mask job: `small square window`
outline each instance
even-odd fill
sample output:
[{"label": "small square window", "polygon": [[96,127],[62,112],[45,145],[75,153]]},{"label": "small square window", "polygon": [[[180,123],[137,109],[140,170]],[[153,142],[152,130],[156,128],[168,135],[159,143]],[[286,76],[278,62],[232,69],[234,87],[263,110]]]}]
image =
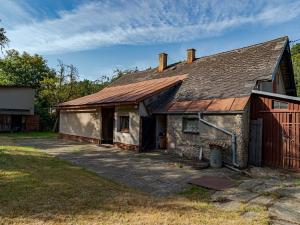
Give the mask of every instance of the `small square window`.
[{"label": "small square window", "polygon": [[272,104],[272,108],[275,109],[288,109],[288,103],[286,102],[279,101],[273,100]]},{"label": "small square window", "polygon": [[121,132],[128,133],[129,131],[129,116],[119,116],[119,118],[118,131]]},{"label": "small square window", "polygon": [[183,126],[183,132],[188,133],[199,133],[199,122],[197,118],[183,118],[183,122],[182,120]]}]

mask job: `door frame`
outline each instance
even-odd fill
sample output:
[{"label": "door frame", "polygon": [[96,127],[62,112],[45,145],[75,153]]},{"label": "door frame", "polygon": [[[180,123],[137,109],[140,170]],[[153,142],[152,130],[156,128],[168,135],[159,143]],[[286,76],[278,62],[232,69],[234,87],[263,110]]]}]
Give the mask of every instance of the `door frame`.
[{"label": "door frame", "polygon": [[[115,123],[115,107],[101,107],[101,134],[100,141],[101,139],[101,144],[113,144],[114,137]],[[104,113],[105,111],[111,114],[111,126],[107,132],[111,133],[111,138],[107,139],[105,136],[106,140],[105,141],[104,136],[106,132],[104,129],[107,128],[107,124],[105,123],[107,120],[108,119],[104,117],[106,113]]]}]

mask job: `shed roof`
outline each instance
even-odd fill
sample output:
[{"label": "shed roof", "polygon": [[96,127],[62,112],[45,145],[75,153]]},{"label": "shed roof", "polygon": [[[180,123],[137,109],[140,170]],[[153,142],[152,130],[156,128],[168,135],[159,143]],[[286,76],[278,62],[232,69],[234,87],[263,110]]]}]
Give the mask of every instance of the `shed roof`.
[{"label": "shed roof", "polygon": [[194,112],[215,112],[224,111],[222,112],[228,111],[226,112],[235,111],[243,111],[246,105],[249,100],[250,96],[245,97],[234,98],[216,99],[195,100],[191,101],[179,101],[171,102],[167,107],[166,111],[169,113],[173,113]]},{"label": "shed roof", "polygon": [[156,79],[147,80],[130,84],[121,85],[117,86],[109,87],[105,88],[98,92],[94,94],[89,95],[66,102],[62,103],[57,106],[61,107],[77,106],[90,105],[96,105],[117,104],[115,103],[123,104],[136,103],[165,89],[169,88],[178,84],[182,82],[188,75],[178,75],[180,76],[175,76]]}]

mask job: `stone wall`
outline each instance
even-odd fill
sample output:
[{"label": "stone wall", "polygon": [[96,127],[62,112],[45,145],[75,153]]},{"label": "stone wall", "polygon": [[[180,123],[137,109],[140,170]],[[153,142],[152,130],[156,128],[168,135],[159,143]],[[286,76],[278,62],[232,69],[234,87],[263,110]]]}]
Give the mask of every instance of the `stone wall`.
[{"label": "stone wall", "polygon": [[[212,140],[221,140],[227,143],[228,147],[223,153],[223,159],[227,164],[232,164],[231,136],[224,133],[203,123],[200,123],[200,130],[199,134],[191,133],[184,133],[182,130],[182,121],[184,117],[194,117],[198,118],[196,114],[194,115],[168,115],[167,123],[168,125],[167,132],[168,146],[169,150],[181,156],[184,156],[188,158],[198,159],[199,157],[200,148],[202,147],[203,151],[203,157],[209,160],[210,152],[208,142]],[[240,167],[244,167],[247,165],[248,157],[248,148],[249,126],[249,108],[248,105],[244,113],[236,114],[207,114],[203,116],[205,120],[229,131],[237,134],[237,160]]]}]

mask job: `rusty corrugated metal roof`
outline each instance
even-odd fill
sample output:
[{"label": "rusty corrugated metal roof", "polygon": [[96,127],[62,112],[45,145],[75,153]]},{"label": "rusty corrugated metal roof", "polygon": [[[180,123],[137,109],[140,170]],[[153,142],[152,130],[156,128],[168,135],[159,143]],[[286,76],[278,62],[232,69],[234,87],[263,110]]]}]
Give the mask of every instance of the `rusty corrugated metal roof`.
[{"label": "rusty corrugated metal roof", "polygon": [[58,107],[80,106],[95,105],[115,104],[120,103],[137,103],[145,98],[165,89],[171,87],[180,83],[188,76],[186,75],[178,75],[180,76],[175,76],[156,79],[149,80],[130,84],[111,87],[104,88],[104,89],[94,94],[89,95],[66,102],[59,104]]},{"label": "rusty corrugated metal roof", "polygon": [[213,112],[224,111],[239,111],[244,110],[245,107],[250,97],[251,96],[234,98],[216,99],[197,100],[193,101],[177,101],[170,103],[167,109],[167,112],[171,113],[180,112],[178,113],[185,112],[190,112],[209,111]]}]

